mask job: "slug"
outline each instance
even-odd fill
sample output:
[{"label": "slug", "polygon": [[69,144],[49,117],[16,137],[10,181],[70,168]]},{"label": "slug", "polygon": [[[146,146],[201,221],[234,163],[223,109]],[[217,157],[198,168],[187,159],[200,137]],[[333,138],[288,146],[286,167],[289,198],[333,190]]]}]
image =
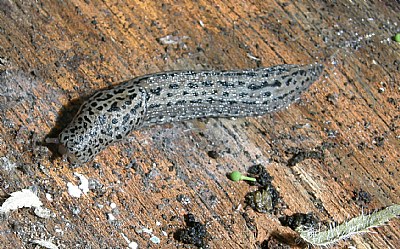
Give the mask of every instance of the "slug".
[{"label": "slug", "polygon": [[156,124],[161,124],[205,117],[241,117],[262,115],[285,107],[296,100],[322,73],[324,67],[320,64],[312,64],[300,66],[284,64],[266,68],[230,71],[173,71],[147,75],[123,82],[111,89],[101,90],[90,97],[82,106],[72,121],[59,135],[58,139],[48,140],[59,143],[59,152],[66,155],[71,163],[80,164],[90,161],[102,150],[112,143],[124,139],[131,131]]}]

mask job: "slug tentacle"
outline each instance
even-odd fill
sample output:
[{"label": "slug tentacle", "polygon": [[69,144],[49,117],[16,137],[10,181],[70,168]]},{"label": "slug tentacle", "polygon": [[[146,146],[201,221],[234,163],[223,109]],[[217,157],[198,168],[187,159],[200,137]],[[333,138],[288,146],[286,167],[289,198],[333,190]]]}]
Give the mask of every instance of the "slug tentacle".
[{"label": "slug tentacle", "polygon": [[319,76],[323,70],[323,66],[319,64],[311,64],[306,66],[290,65],[280,65],[268,68],[230,71],[176,71],[147,75],[127,81],[111,89],[97,92],[84,103],[71,123],[63,130],[59,136],[60,145],[71,162],[79,164],[87,162],[110,144],[123,139],[133,130],[152,125],[186,120],[203,117],[239,117],[260,115],[280,109],[297,100],[300,96]]}]

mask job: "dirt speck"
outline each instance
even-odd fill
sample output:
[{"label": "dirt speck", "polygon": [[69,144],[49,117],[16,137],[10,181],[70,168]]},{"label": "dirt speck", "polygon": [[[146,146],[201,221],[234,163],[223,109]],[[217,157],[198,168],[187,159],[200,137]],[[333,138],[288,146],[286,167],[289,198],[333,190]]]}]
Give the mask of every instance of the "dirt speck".
[{"label": "dirt speck", "polygon": [[206,247],[206,244],[205,239],[207,235],[207,231],[205,225],[199,222],[195,221],[195,216],[190,213],[186,215],[185,214],[185,218],[186,228],[177,230],[174,235],[175,239],[182,242],[186,244],[191,244],[196,246],[200,248],[202,248]]},{"label": "dirt speck", "polygon": [[318,217],[317,219],[313,213],[306,213],[308,214],[300,213],[295,213],[292,215],[288,215],[280,217],[279,220],[283,226],[287,226],[294,230],[296,230],[296,228],[300,226],[309,227],[315,227],[319,222]]},{"label": "dirt speck", "polygon": [[369,203],[370,203],[372,198],[371,194],[361,189],[353,191],[353,195],[352,199],[358,203],[359,205],[364,206]]}]

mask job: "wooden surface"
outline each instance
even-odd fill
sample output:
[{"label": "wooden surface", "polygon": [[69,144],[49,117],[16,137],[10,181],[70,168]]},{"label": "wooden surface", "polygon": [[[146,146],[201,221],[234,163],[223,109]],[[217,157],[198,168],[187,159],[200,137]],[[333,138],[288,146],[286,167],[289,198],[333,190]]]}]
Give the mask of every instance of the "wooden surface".
[{"label": "wooden surface", "polygon": [[[183,215],[192,212],[199,221],[205,224],[210,235],[207,242],[211,248],[255,248],[274,233],[283,236],[296,236],[292,230],[279,224],[278,218],[284,214],[314,212],[321,220],[341,222],[362,212],[371,211],[400,202],[400,129],[400,45],[390,39],[399,29],[400,4],[396,1],[308,1],[109,1],[6,1],[0,1],[0,118],[0,195],[3,200],[15,191],[34,186],[45,207],[51,210],[55,216],[47,219],[38,218],[31,209],[19,209],[0,219],[0,244],[5,248],[33,248],[32,239],[50,239],[61,248],[125,248],[129,245],[124,236],[142,248],[190,248],[173,238],[174,231],[185,226]],[[62,129],[76,112],[80,99],[99,89],[140,75],[168,70],[249,68],[287,63],[301,64],[322,61],[325,66],[324,76],[304,94],[301,101],[285,110],[258,118],[197,120],[160,126],[133,132],[130,138],[105,150],[94,161],[74,169],[60,158],[52,159],[52,152],[41,143],[49,133]],[[225,175],[234,169],[246,172],[248,166],[261,163],[274,178],[273,183],[282,198],[282,208],[277,214],[259,214],[244,205],[244,195],[255,188],[243,183],[233,183]],[[394,248],[400,244],[400,222],[397,218],[385,226],[338,244],[338,248],[353,246],[360,248]],[[67,183],[80,184],[75,172],[81,173],[91,181],[89,194],[74,199],[67,191]],[[323,155],[322,159],[307,159],[290,168],[287,163],[296,151],[321,150]],[[151,229],[161,244],[152,243],[150,234],[139,231],[144,228]],[[248,214],[256,230],[247,225],[242,213]],[[164,44],[163,39],[169,35],[177,44]],[[370,199],[356,198],[363,191],[370,193]],[[215,159],[208,156],[210,150],[219,154]],[[115,217],[114,222],[108,219],[111,212]],[[186,202],[179,199],[179,195],[186,197]],[[49,193],[53,200],[45,198]]]}]

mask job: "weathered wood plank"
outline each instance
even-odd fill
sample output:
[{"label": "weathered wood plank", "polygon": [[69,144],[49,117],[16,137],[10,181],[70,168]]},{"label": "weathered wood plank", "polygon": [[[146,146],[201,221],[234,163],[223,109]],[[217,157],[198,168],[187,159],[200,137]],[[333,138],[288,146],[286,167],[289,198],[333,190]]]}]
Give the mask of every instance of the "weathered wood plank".
[{"label": "weathered wood plank", "polygon": [[[210,236],[207,243],[213,248],[254,248],[272,235],[295,236],[293,231],[280,225],[278,216],[299,212],[313,212],[321,219],[341,222],[350,217],[400,202],[399,143],[400,78],[399,45],[389,39],[398,29],[400,5],[394,1],[381,2],[349,1],[323,2],[303,1],[294,3],[285,1],[175,1],[1,1],[0,6],[0,135],[0,196],[5,199],[9,193],[34,185],[45,206],[56,216],[41,220],[28,209],[14,211],[0,221],[0,243],[7,248],[30,248],[32,239],[50,239],[61,248],[112,248],[129,246],[124,236],[146,248],[186,247],[173,238],[174,231],[184,226],[183,215],[192,213],[206,225]],[[321,60],[325,66],[324,76],[305,93],[301,102],[277,113],[257,118],[197,120],[160,126],[133,132],[130,138],[105,150],[94,161],[74,169],[60,158],[52,160],[52,152],[40,144],[52,129],[60,130],[74,115],[81,99],[97,90],[140,75],[168,70],[248,68],[286,63],[308,63]],[[225,175],[234,169],[245,172],[248,166],[262,163],[274,178],[273,183],[280,193],[284,207],[275,214],[261,214],[245,207],[244,196],[255,187],[229,181]],[[352,245],[358,248],[393,248],[400,243],[399,220],[394,220],[387,226],[375,230],[375,234],[356,236],[340,245]],[[91,189],[87,195],[75,199],[68,194],[67,183],[79,184],[75,171],[90,179]],[[295,150],[322,151],[322,159],[307,159],[289,167],[288,162],[293,156]],[[153,230],[153,235],[160,238],[160,245],[150,242],[151,235],[139,231],[145,227]],[[367,192],[371,197],[367,202],[357,199],[359,192]],[[159,39],[167,37],[178,40],[176,44],[164,44]],[[253,219],[254,230],[244,218],[243,213]],[[216,159],[207,155],[209,151],[218,152]],[[109,213],[116,217],[110,222]],[[53,200],[45,199],[49,193]]]}]

